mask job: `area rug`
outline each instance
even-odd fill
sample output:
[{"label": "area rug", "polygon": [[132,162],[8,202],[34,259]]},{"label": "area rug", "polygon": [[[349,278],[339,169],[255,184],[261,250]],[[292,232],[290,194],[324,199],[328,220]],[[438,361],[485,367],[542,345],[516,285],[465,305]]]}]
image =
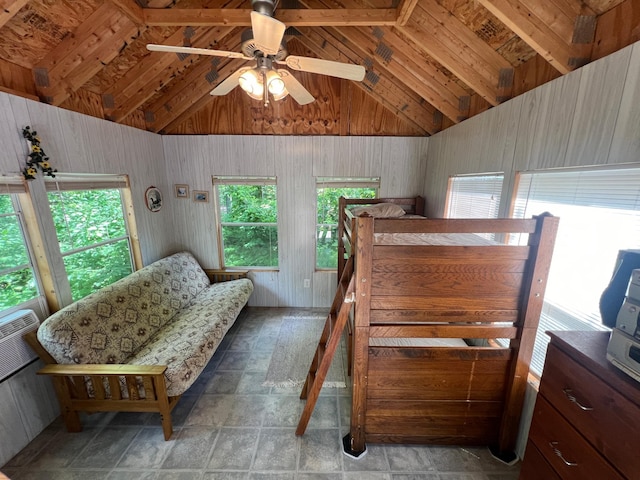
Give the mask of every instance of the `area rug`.
[{"label": "area rug", "polygon": [[[263,386],[290,387],[303,387],[308,372],[326,320],[326,315],[306,315],[284,317]],[[330,388],[346,388],[346,377],[344,340],[342,340],[334,356],[323,386]]]}]

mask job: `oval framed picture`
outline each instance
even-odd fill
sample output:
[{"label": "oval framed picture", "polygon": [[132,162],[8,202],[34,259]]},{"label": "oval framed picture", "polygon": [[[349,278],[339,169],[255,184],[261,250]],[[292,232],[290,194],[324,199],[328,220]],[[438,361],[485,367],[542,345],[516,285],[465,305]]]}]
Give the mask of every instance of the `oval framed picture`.
[{"label": "oval framed picture", "polygon": [[160,190],[154,186],[150,186],[145,192],[145,202],[148,209],[152,212],[158,212],[162,207],[162,196]]}]

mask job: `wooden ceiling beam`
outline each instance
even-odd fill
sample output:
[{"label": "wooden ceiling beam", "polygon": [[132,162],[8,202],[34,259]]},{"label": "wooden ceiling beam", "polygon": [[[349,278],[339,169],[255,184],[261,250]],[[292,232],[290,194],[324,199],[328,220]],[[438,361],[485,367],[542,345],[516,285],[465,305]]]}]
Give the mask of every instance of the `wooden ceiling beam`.
[{"label": "wooden ceiling beam", "polygon": [[412,72],[404,66],[412,62],[410,56],[405,54],[401,51],[392,50],[373,35],[368,35],[364,28],[342,28],[338,31],[348,42],[349,48],[357,52],[364,58],[368,58],[376,62],[377,69],[383,69],[399,80],[434,107],[456,123],[458,123],[460,115],[458,108],[460,103],[458,99],[445,90],[431,84],[430,79],[416,68]]},{"label": "wooden ceiling beam", "polygon": [[[410,125],[429,134],[433,134],[440,130],[442,115],[417,94],[401,85],[399,81],[386,72],[375,72],[371,65],[367,65],[367,73],[363,82],[354,82],[354,84],[372,96],[396,115],[405,119]],[[347,62],[366,65],[367,61],[343,43],[343,39],[339,32],[334,29],[328,28],[326,29],[301,29],[302,37],[298,37],[299,41],[321,58],[342,62]]]},{"label": "wooden ceiling beam", "polygon": [[[189,104],[176,115],[171,118],[162,121],[163,124],[159,131],[163,133],[170,132],[174,130],[191,118],[204,107],[219,97],[214,97],[210,95],[210,91],[214,88],[221,82],[243,65],[242,61],[237,59],[225,59],[215,68],[219,76],[214,83],[212,83],[206,88],[194,95]],[[244,113],[239,113],[239,115],[244,116]]]},{"label": "wooden ceiling beam", "polygon": [[[160,52],[152,52],[135,65],[103,94],[103,100],[106,118],[116,122],[120,122],[170,83],[178,75],[183,75],[189,66],[203,58],[199,56],[182,56],[175,54]],[[191,38],[192,46],[199,48],[217,48],[217,39],[223,38],[232,32],[233,27],[216,27],[208,29],[195,28]],[[183,30],[179,30],[162,42],[165,45],[183,45],[185,35]]]},{"label": "wooden ceiling beam", "polygon": [[492,105],[496,105],[510,98],[513,86],[513,67],[499,54],[483,41],[470,29],[434,0],[421,0],[405,27],[395,27],[400,32],[413,40],[418,47],[445,67]]},{"label": "wooden ceiling beam", "polygon": [[123,15],[110,3],[104,3],[77,28],[73,34],[67,37],[33,68],[35,82],[38,95],[42,101],[55,105],[60,105],[69,97],[70,93],[78,89],[118,55],[124,46],[138,34],[138,29],[127,17]]},{"label": "wooden ceiling beam", "polygon": [[399,26],[403,26],[407,23],[413,12],[413,11],[417,4],[418,0],[400,0],[400,3],[397,8],[397,20],[396,24]]},{"label": "wooden ceiling beam", "polygon": [[[557,4],[548,0],[479,0],[480,4],[493,14],[560,72],[565,74],[589,62],[591,58],[591,53],[597,20],[595,14],[587,15],[577,15],[573,12],[579,8],[571,9],[565,4]],[[576,4],[582,3],[575,0]]]},{"label": "wooden ceiling beam", "polygon": [[[163,130],[167,125],[193,105],[204,99],[210,101],[210,91],[229,75],[246,62],[241,60],[216,57],[208,57],[198,61],[184,74],[175,79],[168,88],[164,90],[161,96],[149,105],[144,105],[143,109],[148,119],[147,124],[149,130],[156,132]],[[239,49],[241,41],[241,30],[237,29],[230,35],[225,38],[223,46],[225,50],[235,51]]]},{"label": "wooden ceiling beam", "polygon": [[469,92],[463,88],[454,80],[443,73],[440,66],[432,59],[425,59],[423,55],[408,48],[406,41],[398,36],[392,28],[384,27],[360,27],[358,28],[341,29],[342,33],[349,37],[345,30],[351,31],[355,30],[361,39],[358,44],[367,45],[364,39],[369,38],[370,53],[375,58],[379,58],[390,68],[394,69],[392,73],[407,84],[414,91],[449,118],[456,124],[469,117]]},{"label": "wooden ceiling beam", "polygon": [[144,18],[143,9],[133,0],[108,0],[113,4],[123,13],[135,24],[139,26],[144,26]]},{"label": "wooden ceiling beam", "polygon": [[[413,127],[429,133],[440,130],[442,125],[442,114],[431,105],[428,105],[432,119],[432,131],[425,127],[419,120],[416,124],[412,118],[405,117],[403,112],[398,112],[397,105],[402,105],[401,110],[407,108],[409,102],[403,104],[402,96],[407,94],[415,96],[417,101],[421,103],[426,102],[419,95],[410,90],[404,90],[397,99],[382,95],[372,89],[367,83],[367,77],[364,83],[353,83],[357,88],[361,89],[393,114]],[[318,55],[318,47],[324,51],[319,54],[323,59],[329,48],[336,50],[332,54],[337,58],[341,58],[344,48],[341,44],[344,40],[344,32],[357,30],[358,26],[346,28],[326,29],[338,31],[335,35],[337,42],[334,47],[327,40],[320,38],[316,43],[316,47],[313,51]],[[332,6],[329,0],[300,0],[302,5],[309,9],[323,8]],[[374,6],[370,3],[366,3],[358,0],[342,0],[341,5],[347,8],[355,10]],[[370,59],[363,60],[361,55],[349,57],[345,60],[355,63],[368,63]],[[375,81],[377,74],[372,71],[369,75],[370,79]],[[392,79],[397,78],[387,70],[386,74]],[[374,26],[369,28],[381,29],[385,27]],[[365,50],[364,57],[370,57]],[[350,53],[353,53],[353,48],[349,48]],[[357,46],[358,42],[351,42]]]},{"label": "wooden ceiling beam", "polygon": [[27,4],[29,0],[2,0],[0,3],[0,28],[7,24],[19,11],[23,7]]},{"label": "wooden ceiling beam", "polygon": [[[374,9],[281,9],[276,11],[275,17],[289,27],[318,26],[372,26],[395,25],[397,21],[397,9]],[[251,26],[250,15],[252,9],[187,9],[172,8],[168,9],[143,9],[145,25],[152,26]]]}]

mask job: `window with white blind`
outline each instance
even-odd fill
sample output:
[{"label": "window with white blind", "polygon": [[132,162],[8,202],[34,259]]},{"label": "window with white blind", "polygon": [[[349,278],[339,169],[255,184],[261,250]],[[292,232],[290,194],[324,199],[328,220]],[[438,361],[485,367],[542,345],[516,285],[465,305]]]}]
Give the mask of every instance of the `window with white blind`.
[{"label": "window with white blind", "polygon": [[[500,173],[488,173],[484,174],[462,175],[450,177],[449,182],[445,212],[446,218],[497,218],[498,216],[504,175]],[[490,240],[496,240],[496,235],[492,233],[477,234]]]},{"label": "window with white blind", "polygon": [[381,178],[351,178],[317,177],[316,182],[317,191],[316,204],[317,215],[316,230],[316,269],[336,269],[338,257],[337,251],[338,247],[337,231],[339,214],[338,209],[339,197],[372,199],[376,198]]},{"label": "window with white blind", "polygon": [[517,218],[528,218],[546,211],[560,218],[558,234],[555,245],[540,324],[537,335],[531,369],[534,373],[541,374],[549,338],[544,332],[550,330],[603,330],[598,305],[600,297],[612,276],[619,250],[640,248],[640,166],[629,166],[583,169],[568,169],[520,173],[517,180],[513,216]]},{"label": "window with white blind", "polygon": [[504,175],[500,173],[488,173],[484,174],[462,175],[450,177],[445,216],[449,218],[497,218],[499,209]]},{"label": "window with white blind", "polygon": [[75,301],[130,274],[134,269],[133,248],[128,221],[132,221],[132,212],[128,216],[126,209],[125,195],[129,195],[128,179],[124,176],[99,174],[70,174],[58,173],[55,178],[45,177],[45,183],[60,249],[71,290],[72,300]]}]

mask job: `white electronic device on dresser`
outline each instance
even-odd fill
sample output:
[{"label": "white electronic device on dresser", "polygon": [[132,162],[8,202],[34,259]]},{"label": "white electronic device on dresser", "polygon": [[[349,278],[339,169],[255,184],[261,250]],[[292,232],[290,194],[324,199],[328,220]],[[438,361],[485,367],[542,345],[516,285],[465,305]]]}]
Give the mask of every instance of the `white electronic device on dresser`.
[{"label": "white electronic device on dresser", "polygon": [[640,382],[640,269],[635,269],[632,272],[628,288],[627,295],[618,313],[615,326],[612,330],[611,337],[608,345],[606,358],[614,365],[636,380]]}]

